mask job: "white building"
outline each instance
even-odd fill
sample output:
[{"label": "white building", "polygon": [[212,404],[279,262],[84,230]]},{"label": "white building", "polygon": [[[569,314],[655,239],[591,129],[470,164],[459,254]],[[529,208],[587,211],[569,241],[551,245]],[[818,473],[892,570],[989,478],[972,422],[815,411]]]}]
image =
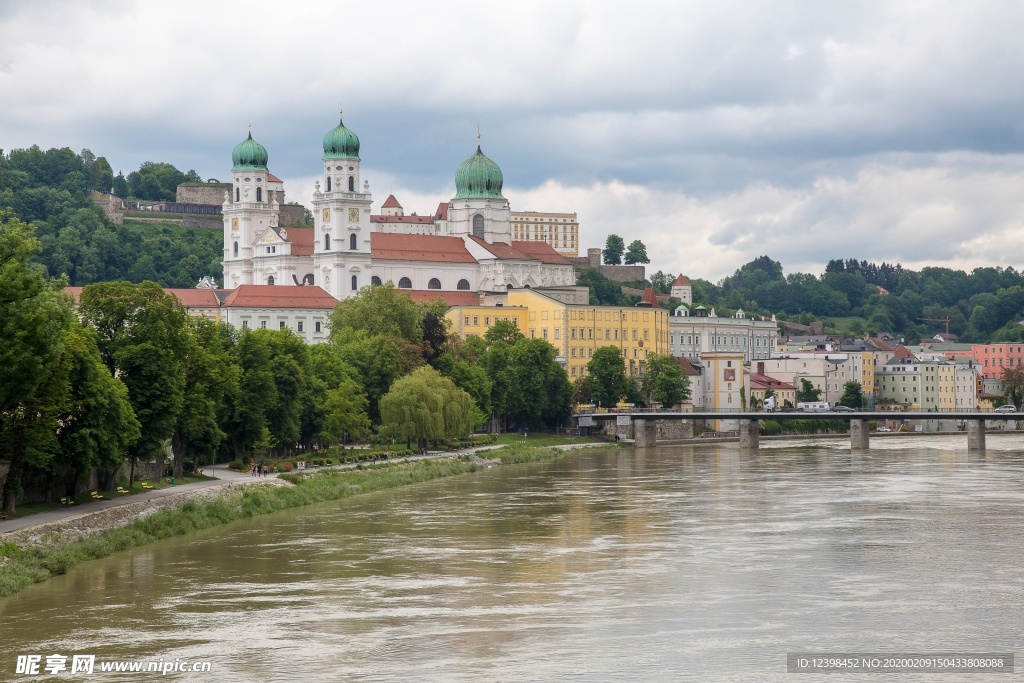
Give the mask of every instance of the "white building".
[{"label": "white building", "polygon": [[[748,318],[741,309],[732,317],[717,317],[713,308],[709,311],[703,306],[698,305],[692,309],[682,303],[669,318],[670,350],[671,355],[697,361],[706,352],[737,352],[741,354],[744,363],[771,358],[774,354],[777,334],[777,325],[774,319]],[[678,288],[673,284],[673,292]]]}]

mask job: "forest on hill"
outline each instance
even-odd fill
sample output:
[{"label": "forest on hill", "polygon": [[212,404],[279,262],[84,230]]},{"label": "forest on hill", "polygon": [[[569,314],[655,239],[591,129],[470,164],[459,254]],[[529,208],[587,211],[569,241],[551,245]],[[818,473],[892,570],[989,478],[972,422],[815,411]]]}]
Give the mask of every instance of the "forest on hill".
[{"label": "forest on hill", "polygon": [[[968,342],[1024,341],[1024,276],[1013,268],[981,267],[968,272],[931,266],[915,271],[885,262],[878,264],[853,258],[829,260],[821,274],[784,273],[782,264],[765,254],[738,268],[734,274],[716,283],[688,274],[695,300],[726,316],[741,308],[749,315],[766,315],[804,323],[824,319],[827,330],[852,336],[888,331],[910,342],[929,338],[946,329]],[[33,226],[42,250],[33,257],[51,277],[65,276],[70,285],[125,279],[135,282],[150,280],[166,287],[192,287],[203,274],[221,278],[222,243],[219,231],[128,220],[121,226],[113,226],[88,197],[93,190],[143,199],[173,199],[176,184],[199,180],[195,171],[181,172],[168,162],[146,162],[126,176],[114,173],[106,159],[87,150],[53,149],[45,151],[36,146],[0,154],[0,209]],[[579,283],[590,286],[594,303],[628,305],[636,302],[592,268],[580,272]],[[675,275],[658,271],[636,286],[653,286],[659,293],[668,294]]]}]

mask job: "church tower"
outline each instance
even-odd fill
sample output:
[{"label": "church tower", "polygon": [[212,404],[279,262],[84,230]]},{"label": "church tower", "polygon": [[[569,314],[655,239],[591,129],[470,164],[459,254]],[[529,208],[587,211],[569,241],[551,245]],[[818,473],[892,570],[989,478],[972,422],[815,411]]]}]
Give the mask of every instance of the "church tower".
[{"label": "church tower", "polygon": [[222,209],[224,223],[224,286],[231,290],[242,284],[267,284],[259,281],[254,273],[255,240],[270,227],[276,227],[278,223],[277,203],[271,201],[270,193],[267,188],[269,172],[267,167],[268,157],[266,149],[251,137],[251,124],[248,137],[233,149],[232,189],[226,193]]},{"label": "church tower", "polygon": [[339,124],[323,137],[323,179],[316,182],[312,203],[315,223],[314,254],[315,283],[338,299],[344,299],[357,293],[360,288],[371,284],[370,213],[372,199],[367,181],[360,188],[360,143],[357,135],[344,125],[339,112]]},{"label": "church tower", "polygon": [[482,153],[479,133],[477,133],[478,146],[475,154],[461,164],[456,171],[456,195],[450,202],[448,216],[449,234],[476,236],[490,243],[511,243],[511,213],[509,204],[502,194],[503,176],[497,164]]}]

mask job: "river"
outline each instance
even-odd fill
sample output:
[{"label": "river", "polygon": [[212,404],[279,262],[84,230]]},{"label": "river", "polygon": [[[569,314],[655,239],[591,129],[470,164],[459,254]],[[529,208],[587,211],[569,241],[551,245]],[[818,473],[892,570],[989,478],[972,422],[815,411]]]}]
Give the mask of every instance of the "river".
[{"label": "river", "polygon": [[[761,454],[741,454],[735,444],[633,450],[590,449],[553,462],[507,467],[252,519],[122,553],[86,565],[0,602],[1,680],[40,680],[42,676],[14,676],[18,654],[95,656],[97,661],[209,662],[211,673],[72,675],[66,671],[52,680],[369,681],[602,681],[606,680],[791,681],[801,676],[786,673],[787,652],[1012,652],[1020,647],[1024,616],[1024,438],[989,434],[987,455],[967,455],[964,435],[874,439],[870,453],[851,455],[846,441],[762,443]],[[896,675],[839,674],[833,680],[896,680]],[[942,680],[989,680],[992,676],[963,674]]]}]

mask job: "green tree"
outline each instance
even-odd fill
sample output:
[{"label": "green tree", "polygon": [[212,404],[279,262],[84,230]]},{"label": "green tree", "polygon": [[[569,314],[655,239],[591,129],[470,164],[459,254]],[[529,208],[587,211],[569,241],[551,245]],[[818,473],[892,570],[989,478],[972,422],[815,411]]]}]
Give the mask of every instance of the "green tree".
[{"label": "green tree", "polygon": [[336,387],[328,389],[322,405],[321,429],[318,436],[327,442],[344,443],[344,439],[355,440],[368,436],[371,432],[371,422],[367,414],[368,400],[361,387],[355,380],[345,376]]},{"label": "green tree", "polygon": [[483,339],[489,345],[494,343],[499,340],[511,345],[515,344],[518,340],[524,338],[523,334],[519,329],[516,320],[497,320],[485,333]]},{"label": "green tree", "polygon": [[634,240],[629,245],[625,255],[624,261],[626,265],[639,264],[649,264],[650,260],[647,254],[645,245],[639,240]]},{"label": "green tree", "polygon": [[382,435],[405,439],[409,445],[415,439],[419,448],[425,448],[427,441],[437,441],[468,436],[472,428],[473,400],[467,393],[456,387],[452,381],[442,376],[434,368],[422,367],[412,373],[395,381],[390,391],[381,399]]},{"label": "green tree", "polygon": [[590,305],[622,305],[624,301],[620,285],[604,276],[595,268],[585,268],[577,274],[577,285],[589,287]]},{"label": "green tree", "polygon": [[796,400],[799,402],[816,402],[820,401],[821,393],[821,389],[815,388],[811,381],[806,378],[800,378],[801,387],[796,391]]},{"label": "green tree", "polygon": [[622,259],[625,248],[624,240],[619,236],[614,234],[610,234],[607,239],[602,255],[604,264],[609,265],[621,265]]},{"label": "green tree", "polygon": [[409,296],[389,281],[383,285],[363,288],[356,296],[348,298],[338,304],[331,316],[331,334],[333,339],[345,330],[364,331],[371,335],[383,335],[405,340],[418,345],[423,339],[422,321],[424,312]]},{"label": "green tree", "polygon": [[1004,367],[1001,373],[1001,380],[1004,390],[1004,395],[1008,403],[1012,405],[1016,408],[1020,409],[1024,403],[1024,366]]},{"label": "green tree", "polygon": [[123,199],[128,197],[129,190],[127,182],[123,173],[119,171],[113,180],[111,193],[115,196]]},{"label": "green tree", "polygon": [[862,390],[862,386],[859,382],[853,381],[844,383],[844,392],[838,401],[838,405],[846,406],[857,410],[861,410],[865,407],[866,403]]},{"label": "green tree", "polygon": [[607,408],[614,407],[628,391],[625,362],[619,349],[613,346],[606,346],[595,349],[593,357],[587,363],[587,375],[591,378],[592,386],[592,393],[594,400],[599,406]]},{"label": "green tree", "polygon": [[185,380],[183,361],[186,349],[185,312],[177,298],[165,292],[153,282],[134,284],[126,282],[94,283],[82,289],[80,311],[83,321],[97,331],[100,354],[109,370],[125,384],[135,415],[141,426],[141,436],[130,452],[131,465],[130,482],[134,482],[134,470],[137,462],[155,459],[162,471],[166,443],[172,436],[179,412],[184,402]]},{"label": "green tree", "polygon": [[676,358],[670,355],[652,354],[647,357],[646,373],[642,378],[642,385],[647,404],[654,402],[658,403],[664,408],[669,408],[689,398],[690,396],[689,380],[683,373]]},{"label": "green tree", "polygon": [[90,169],[90,185],[91,189],[105,193],[109,193],[114,185],[114,176],[110,165],[106,158],[101,156],[95,160]]},{"label": "green tree", "polygon": [[566,371],[556,359],[556,349],[544,339],[519,339],[509,350],[507,369],[508,392],[507,407],[509,416],[519,424],[537,428],[543,424],[553,425],[566,418],[571,410],[572,389]]}]

